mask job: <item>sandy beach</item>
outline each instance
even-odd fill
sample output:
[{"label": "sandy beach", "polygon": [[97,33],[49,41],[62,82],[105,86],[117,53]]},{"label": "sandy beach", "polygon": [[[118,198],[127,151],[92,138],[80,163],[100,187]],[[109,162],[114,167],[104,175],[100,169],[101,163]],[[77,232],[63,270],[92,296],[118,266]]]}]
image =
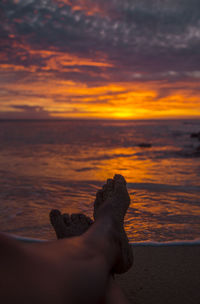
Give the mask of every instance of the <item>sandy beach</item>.
[{"label": "sandy beach", "polygon": [[184,245],[162,246],[157,247],[155,246],[149,246],[133,245],[134,257],[134,264],[130,271],[123,275],[117,276],[117,280],[122,287],[130,302],[136,304],[180,304],[200,304],[200,245]]}]

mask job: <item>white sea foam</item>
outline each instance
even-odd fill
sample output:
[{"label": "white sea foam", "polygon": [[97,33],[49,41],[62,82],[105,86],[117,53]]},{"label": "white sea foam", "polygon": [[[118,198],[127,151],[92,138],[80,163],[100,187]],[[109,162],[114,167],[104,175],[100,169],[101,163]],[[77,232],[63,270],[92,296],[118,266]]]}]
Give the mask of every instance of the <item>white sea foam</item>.
[{"label": "white sea foam", "polygon": [[[179,241],[163,242],[153,242],[149,241],[141,242],[137,242],[129,243],[133,246],[152,246],[156,247],[165,246],[181,246],[196,245],[200,245],[200,239],[196,239],[194,240],[183,240]],[[20,241],[24,242],[33,243],[44,242],[48,242],[48,240],[42,239],[32,238],[19,236],[14,234],[9,234],[5,233],[6,235],[14,238]]]},{"label": "white sea foam", "polygon": [[6,236],[11,237],[22,242],[27,243],[37,243],[46,242],[49,240],[35,238],[27,237],[25,237],[13,234],[5,233],[4,233]]},{"label": "white sea foam", "polygon": [[200,239],[197,239],[193,240],[183,240],[179,241],[163,242],[147,242],[149,241],[143,242],[131,243],[132,246],[151,246],[155,247],[168,246],[183,246],[196,245],[200,245]]}]

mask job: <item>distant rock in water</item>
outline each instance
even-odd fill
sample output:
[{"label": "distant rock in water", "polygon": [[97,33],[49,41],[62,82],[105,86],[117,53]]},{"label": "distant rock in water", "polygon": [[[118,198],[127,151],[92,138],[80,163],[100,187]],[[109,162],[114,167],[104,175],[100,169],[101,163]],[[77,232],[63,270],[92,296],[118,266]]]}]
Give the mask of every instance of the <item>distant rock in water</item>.
[{"label": "distant rock in water", "polygon": [[200,141],[200,132],[198,132],[194,133],[196,132],[190,134],[191,139],[192,138],[198,138]]},{"label": "distant rock in water", "polygon": [[193,153],[193,156],[196,157],[200,157],[200,146],[198,146]]},{"label": "distant rock in water", "polygon": [[[200,157],[200,145],[196,147],[195,148],[192,153],[192,156],[196,157]],[[194,132],[190,134],[191,139],[192,138],[195,138],[199,140],[200,142],[200,132]]]},{"label": "distant rock in water", "polygon": [[151,148],[152,146],[152,144],[150,143],[142,143],[138,144],[138,147],[145,148]]},{"label": "distant rock in water", "polygon": [[200,144],[196,149],[196,151],[200,153]]}]

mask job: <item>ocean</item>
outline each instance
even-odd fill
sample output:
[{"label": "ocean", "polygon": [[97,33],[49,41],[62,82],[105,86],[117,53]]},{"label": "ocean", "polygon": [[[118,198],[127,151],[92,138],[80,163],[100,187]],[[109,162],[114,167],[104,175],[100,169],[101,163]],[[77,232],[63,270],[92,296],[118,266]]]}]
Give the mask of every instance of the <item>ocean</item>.
[{"label": "ocean", "polygon": [[93,204],[97,190],[104,184],[107,178],[112,178],[116,172],[125,176],[131,198],[131,204],[125,220],[127,233],[131,242],[162,242],[192,240],[200,239],[200,140],[190,137],[191,133],[200,132],[200,120],[190,120],[115,121],[70,120],[60,121],[0,121],[0,231],[27,237],[31,237],[51,240],[55,239],[55,235],[49,223],[49,212],[53,207],[69,213],[82,212],[92,217],[93,212]]}]

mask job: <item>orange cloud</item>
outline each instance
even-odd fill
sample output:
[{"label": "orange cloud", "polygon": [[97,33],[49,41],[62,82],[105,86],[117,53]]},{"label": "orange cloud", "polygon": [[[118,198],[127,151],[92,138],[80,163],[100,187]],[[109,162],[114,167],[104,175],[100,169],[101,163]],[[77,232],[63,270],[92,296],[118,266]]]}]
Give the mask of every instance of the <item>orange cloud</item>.
[{"label": "orange cloud", "polygon": [[[17,104],[42,107],[52,118],[69,118],[73,117],[82,118],[104,118],[125,119],[162,118],[194,116],[200,116],[200,112],[199,93],[194,91],[191,93],[193,85],[184,83],[185,89],[175,90],[170,93],[165,97],[158,98],[158,91],[166,86],[158,83],[111,83],[104,86],[88,87],[87,85],[71,81],[59,81],[55,79],[47,79],[43,82],[36,82],[27,87],[24,83],[12,85],[15,95],[10,97],[10,101],[7,101],[6,108],[7,111],[13,111],[12,106]],[[5,87],[9,92],[10,87],[8,83]],[[22,97],[24,93],[24,99]]]},{"label": "orange cloud", "polygon": [[[87,58],[65,52],[61,52],[54,50],[36,50],[25,44],[22,45],[18,42],[14,42],[15,47],[22,48],[27,52],[22,54],[20,63],[11,63],[1,64],[0,68],[2,75],[16,75],[16,81],[6,82],[1,87],[1,99],[3,102],[1,106],[1,112],[19,112],[25,109],[23,106],[27,105],[36,109],[41,107],[51,118],[99,118],[130,119],[184,117],[188,116],[193,117],[200,116],[200,92],[198,89],[198,79],[195,81],[178,81],[170,83],[163,81],[155,81],[141,82],[143,81],[112,82],[107,74],[108,69],[116,67],[108,61],[105,54],[101,54],[97,59],[91,58]],[[102,75],[107,81],[103,84],[93,83],[91,87],[86,83],[80,81],[71,79],[66,80],[58,78],[54,72],[68,72],[69,74],[73,72],[80,72],[83,67],[92,67],[100,69],[95,74]],[[25,54],[36,59],[28,65],[23,64],[23,60],[27,60]],[[17,75],[24,72],[27,73],[25,78],[20,81],[17,80]],[[88,70],[86,74],[95,75],[94,71]],[[37,65],[38,58],[43,60],[41,65]]]},{"label": "orange cloud", "polygon": [[98,4],[93,1],[87,0],[79,0],[75,2],[77,3],[73,3],[73,0],[53,0],[56,2],[61,6],[65,4],[70,5],[73,11],[77,11],[79,10],[85,12],[83,13],[89,16],[92,15],[99,14],[103,16],[105,15],[105,13],[103,9]]}]

